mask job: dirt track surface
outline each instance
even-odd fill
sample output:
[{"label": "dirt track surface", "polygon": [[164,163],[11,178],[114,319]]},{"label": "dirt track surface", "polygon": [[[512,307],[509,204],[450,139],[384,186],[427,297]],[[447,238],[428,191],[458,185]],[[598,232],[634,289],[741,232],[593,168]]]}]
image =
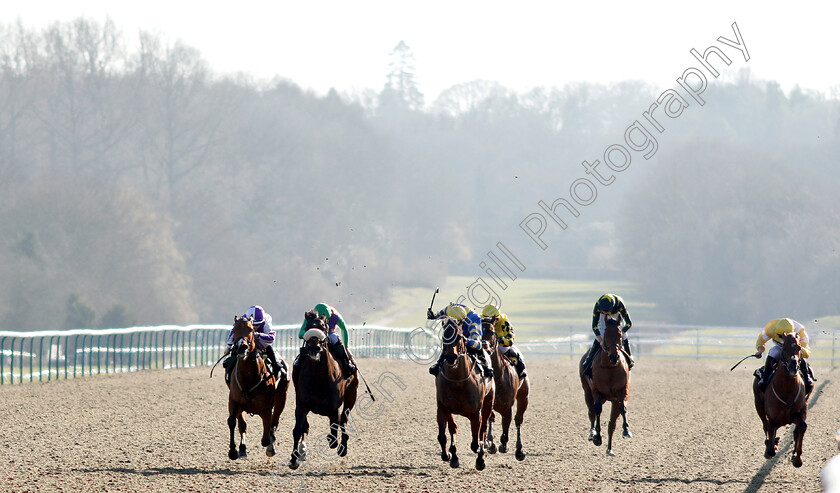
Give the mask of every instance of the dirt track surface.
[{"label": "dirt track surface", "polygon": [[309,460],[295,473],[288,469],[294,413],[294,389],[290,385],[289,402],[278,427],[278,456],[268,459],[259,444],[262,425],[257,417],[248,417],[248,459],[228,460],[227,393],[220,373],[208,380],[208,368],[156,371],[0,387],[3,448],[0,454],[0,490],[7,491],[431,491],[595,491],[599,492],[684,491],[820,491],[819,469],[836,451],[832,436],[840,424],[839,372],[817,369],[820,380],[812,398],[801,469],[794,468],[789,461],[790,428],[781,430],[781,452],[774,460],[763,459],[763,433],[752,403],[750,366],[743,365],[731,373],[726,362],[664,361],[643,359],[633,371],[628,418],[634,438],[615,440],[616,457],[605,456],[605,445],[596,447],[587,441],[588,423],[575,361],[546,361],[530,363],[531,403],[522,428],[526,459],[518,463],[512,453],[488,455],[486,471],[474,470],[475,456],[469,449],[469,422],[456,417],[459,428],[457,444],[462,467],[454,470],[440,460],[437,438],[434,380],[424,367],[411,362],[360,360],[367,382],[390,393],[391,403],[376,389],[377,402],[355,416],[348,457],[337,459],[320,438],[329,429],[326,417],[310,417]]}]

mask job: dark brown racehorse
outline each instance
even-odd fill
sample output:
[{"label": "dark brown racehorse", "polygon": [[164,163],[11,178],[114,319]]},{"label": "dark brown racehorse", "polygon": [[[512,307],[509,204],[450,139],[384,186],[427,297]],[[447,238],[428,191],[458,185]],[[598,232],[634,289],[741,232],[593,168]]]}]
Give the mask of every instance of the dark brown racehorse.
[{"label": "dark brown racehorse", "polygon": [[[486,343],[494,373],[495,395],[493,410],[502,416],[502,433],[498,450],[502,453],[507,453],[508,434],[513,412],[513,404],[517,405],[515,420],[517,435],[515,456],[517,460],[524,460],[525,455],[522,449],[521,434],[521,426],[524,414],[529,404],[529,393],[530,385],[528,377],[520,379],[510,360],[501,353],[495,333],[492,322],[483,320],[483,339]],[[495,413],[491,413],[486,438],[486,445],[491,454],[496,452],[496,446],[493,442],[492,428],[495,421]]]},{"label": "dark brown racehorse", "polygon": [[623,437],[632,438],[626,419],[627,407],[626,402],[629,397],[630,372],[628,366],[627,360],[622,350],[622,334],[620,328],[620,322],[617,318],[607,317],[603,337],[603,346],[592,362],[592,378],[586,377],[583,365],[588,352],[580,359],[579,372],[587,406],[590,423],[590,431],[589,438],[597,447],[602,444],[600,420],[603,404],[608,401],[612,403],[608,432],[607,455],[612,456],[616,454],[612,451],[612,439],[619,413],[623,420]]},{"label": "dark brown racehorse", "polygon": [[[243,417],[243,412],[259,415],[263,421],[263,433],[261,445],[266,448],[266,455],[271,458],[275,453],[275,433],[279,418],[285,407],[288,385],[288,380],[281,381],[278,385],[257,351],[252,318],[235,317],[233,326],[234,342],[232,349],[237,358],[228,383],[229,391],[229,417],[227,421],[230,431],[229,458],[233,460],[247,456],[245,441],[247,425]],[[240,435],[240,445],[237,453],[234,437],[234,429],[237,423]]]},{"label": "dark brown racehorse", "polygon": [[[292,375],[296,393],[295,426],[293,432],[294,444],[289,467],[297,470],[301,461],[306,460],[306,437],[309,431],[307,416],[309,412],[328,417],[330,422],[330,433],[327,440],[331,449],[338,447],[338,456],[344,457],[347,453],[347,447],[349,436],[346,431],[346,424],[357,397],[358,379],[356,375],[351,375],[344,379],[339,362],[334,359],[328,348],[327,329],[325,322],[313,311],[305,314],[307,330],[304,335],[304,342],[298,362],[294,365]],[[340,446],[337,435],[340,428],[341,434]]]},{"label": "dark brown racehorse", "polygon": [[776,369],[764,392],[759,391],[757,375],[754,381],[753,388],[756,410],[762,421],[765,437],[765,459],[775,456],[779,439],[776,435],[778,429],[789,424],[795,424],[794,435],[795,444],[792,462],[795,467],[800,467],[802,463],[803,439],[807,426],[806,422],[808,395],[806,395],[805,384],[799,371],[800,359],[800,347],[797,335],[787,334],[783,341],[781,357],[776,363]]},{"label": "dark brown racehorse", "polygon": [[[492,413],[495,394],[495,384],[492,378],[485,378],[467,353],[465,338],[456,320],[444,317],[443,342],[444,358],[436,379],[437,417],[439,429],[438,440],[441,447],[441,460],[449,462],[451,467],[456,468],[460,466],[455,444],[457,428],[453,415],[457,414],[466,417],[470,420],[472,437],[471,450],[478,454],[475,466],[477,470],[483,470],[486,466],[484,458],[484,443],[488,420]],[[451,441],[448,454],[446,448],[446,428],[448,424]]]}]

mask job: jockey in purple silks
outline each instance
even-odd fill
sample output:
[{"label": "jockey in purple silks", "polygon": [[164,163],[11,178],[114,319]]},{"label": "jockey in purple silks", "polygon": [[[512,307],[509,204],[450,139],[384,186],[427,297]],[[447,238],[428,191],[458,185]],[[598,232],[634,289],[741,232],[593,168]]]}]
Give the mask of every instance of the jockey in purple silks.
[{"label": "jockey in purple silks", "polygon": [[[250,317],[254,318],[252,324],[254,329],[255,341],[258,350],[264,353],[269,363],[272,374],[282,380],[288,380],[287,372],[285,362],[282,360],[278,363],[275,353],[271,344],[274,342],[276,333],[272,327],[272,319],[271,315],[265,312],[262,307],[258,305],[254,305],[249,308],[243,316],[247,318]],[[229,382],[231,372],[234,366],[236,356],[232,355],[224,361],[223,365],[226,371],[225,376],[226,382]],[[232,328],[227,339],[227,347],[224,355],[229,354],[235,341],[233,339],[234,333]]]}]

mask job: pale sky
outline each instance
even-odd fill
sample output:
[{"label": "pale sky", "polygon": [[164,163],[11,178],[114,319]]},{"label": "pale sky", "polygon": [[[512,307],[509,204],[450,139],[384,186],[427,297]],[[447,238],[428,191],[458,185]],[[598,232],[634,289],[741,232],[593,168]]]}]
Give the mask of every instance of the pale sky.
[{"label": "pale sky", "polygon": [[644,80],[658,88],[672,87],[685,68],[699,65],[689,52],[692,47],[702,52],[721,36],[735,40],[731,24],[736,21],[751,58],[749,62],[733,56],[733,65],[722,71],[723,77],[733,77],[739,68],[748,67],[755,78],[777,80],[786,92],[795,86],[827,92],[840,86],[840,71],[835,67],[839,43],[836,8],[808,2],[785,3],[786,9],[767,7],[774,2],[734,2],[715,0],[700,2],[586,2],[528,1],[510,2],[435,0],[421,2],[377,1],[270,1],[210,2],[145,0],[140,2],[31,0],[5,4],[0,19],[6,25],[19,19],[29,28],[83,16],[103,23],[108,15],[122,31],[127,42],[134,43],[140,30],[158,32],[170,40],[179,39],[197,49],[215,72],[246,72],[259,81],[280,76],[323,95],[331,86],[342,92],[383,87],[390,50],[402,39],[413,49],[420,88],[429,103],[443,90],[455,84],[478,79],[493,80],[520,92],[536,86],[558,86],[577,81],[608,83],[627,79]]}]

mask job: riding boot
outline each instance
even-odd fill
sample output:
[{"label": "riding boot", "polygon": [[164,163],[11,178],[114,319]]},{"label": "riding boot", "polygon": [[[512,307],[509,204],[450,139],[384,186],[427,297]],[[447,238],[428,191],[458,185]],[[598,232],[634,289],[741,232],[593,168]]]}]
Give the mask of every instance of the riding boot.
[{"label": "riding boot", "polygon": [[800,361],[800,365],[799,369],[806,387],[806,393],[810,394],[813,388],[814,383],[813,374],[811,369],[806,360],[803,357]]},{"label": "riding boot", "polygon": [[233,369],[235,365],[236,355],[229,355],[223,362],[223,367],[225,370],[225,382],[229,383],[231,374]]},{"label": "riding boot", "polygon": [[510,346],[504,354],[514,363],[514,366],[520,379],[526,378],[525,365],[521,353],[514,346]]},{"label": "riding boot", "polygon": [[583,374],[591,378],[592,374],[592,363],[596,354],[600,349],[600,342],[596,339],[595,339],[587,355],[587,357],[583,364],[584,370]]},{"label": "riding boot", "polygon": [[342,369],[342,373],[345,378],[356,373],[357,369],[351,362],[348,354],[342,342],[339,340],[335,343],[330,343],[329,346],[333,357],[338,360]]},{"label": "riding boot", "polygon": [[437,376],[444,358],[444,354],[442,351],[436,363],[429,368],[429,373],[432,375]]},{"label": "riding boot", "polygon": [[483,375],[488,378],[493,377],[493,370],[487,352],[482,348],[477,351],[477,358],[480,362],[481,366],[483,366]]},{"label": "riding boot", "polygon": [[277,378],[281,380],[288,380],[288,376],[285,370],[284,365],[279,364],[277,360],[276,355],[271,345],[267,345],[265,348],[265,352],[267,359],[270,363],[272,367],[271,373]]},{"label": "riding boot", "polygon": [[772,377],[772,375],[775,369],[775,363],[776,359],[768,356],[762,373],[762,377],[758,383],[758,387],[760,391],[764,392],[766,388]]},{"label": "riding boot", "polygon": [[632,369],[635,363],[630,350],[629,340],[624,338],[623,343],[623,347],[625,352],[628,357],[628,369]]}]

